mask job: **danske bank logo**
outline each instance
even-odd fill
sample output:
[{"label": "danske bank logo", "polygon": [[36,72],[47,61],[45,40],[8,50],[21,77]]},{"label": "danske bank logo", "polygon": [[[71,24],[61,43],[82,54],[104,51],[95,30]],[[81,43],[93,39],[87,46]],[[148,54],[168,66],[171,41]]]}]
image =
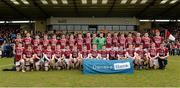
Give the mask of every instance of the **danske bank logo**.
[{"label": "danske bank logo", "polygon": [[114,69],[117,70],[129,69],[130,67],[130,63],[128,62],[124,62],[126,63],[115,63],[114,65]]}]

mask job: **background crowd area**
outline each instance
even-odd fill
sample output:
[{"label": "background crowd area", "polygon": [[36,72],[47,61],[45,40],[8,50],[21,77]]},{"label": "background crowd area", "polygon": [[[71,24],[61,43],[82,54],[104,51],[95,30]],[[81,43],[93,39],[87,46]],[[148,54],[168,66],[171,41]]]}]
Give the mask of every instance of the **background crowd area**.
[{"label": "background crowd area", "polygon": [[[39,35],[42,39],[44,34],[48,34],[50,39],[52,35],[55,34],[57,35],[57,39],[60,39],[62,34],[65,34],[67,38],[68,36],[69,38],[70,34],[74,34],[74,36],[77,36],[78,33],[81,33],[79,32],[70,32],[54,31],[48,32],[48,31],[43,33],[41,32],[37,32],[35,33],[32,31],[21,30],[21,28],[16,26],[0,26],[0,57],[2,58],[9,57],[13,57],[13,47],[12,47],[16,38],[17,34],[19,34],[24,38],[27,32],[29,32],[31,33],[31,37],[34,38],[35,35]],[[164,43],[169,50],[169,54],[174,56],[176,55],[180,55],[180,47],[178,47],[178,43],[180,40],[180,27],[178,26],[171,25],[169,26],[164,26],[159,28],[158,30],[163,38],[164,39]],[[148,32],[149,36],[149,37],[153,37],[157,31],[157,29],[151,29],[146,31],[140,32],[142,37],[144,34],[144,33]],[[171,41],[166,38],[165,35],[165,31],[169,31],[176,39],[175,41]],[[130,32],[122,32],[120,31],[116,33],[123,33],[125,34],[125,38],[129,33],[132,33],[132,37],[136,37],[135,36],[137,32],[134,31]],[[100,31],[104,33],[104,37],[106,37],[108,32],[109,31]],[[82,33],[83,37],[85,37],[87,32],[87,31],[85,32],[80,32]],[[91,33],[91,37],[93,33],[97,33],[99,37],[100,32],[94,32]],[[113,32],[110,33],[113,35]]]}]

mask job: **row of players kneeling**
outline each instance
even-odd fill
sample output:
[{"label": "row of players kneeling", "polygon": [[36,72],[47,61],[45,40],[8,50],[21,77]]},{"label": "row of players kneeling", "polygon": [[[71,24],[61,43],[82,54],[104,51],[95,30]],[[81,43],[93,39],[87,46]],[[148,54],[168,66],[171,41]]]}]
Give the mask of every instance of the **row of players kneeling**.
[{"label": "row of players kneeling", "polygon": [[[81,58],[68,58],[70,59],[62,58],[54,58],[50,59],[44,54],[43,53],[43,57],[39,59],[35,60],[34,60],[31,58],[22,59],[16,62],[16,71],[20,71],[24,72],[29,71],[34,71],[34,70],[38,71],[42,71],[57,70],[61,70],[65,69],[68,70],[73,69],[77,69],[81,70],[83,67],[82,68],[82,63],[83,59]],[[167,64],[167,57],[163,58],[158,56],[153,58],[149,58],[148,60],[148,56],[144,58],[139,58],[138,54],[133,57],[129,56],[120,58],[118,59],[112,59],[113,60],[125,60],[129,58],[133,59],[134,67],[136,70],[147,69],[145,70],[152,69],[165,69],[165,67]],[[87,58],[89,59],[110,60],[110,59],[104,58]],[[85,57],[84,59],[86,59]]]}]

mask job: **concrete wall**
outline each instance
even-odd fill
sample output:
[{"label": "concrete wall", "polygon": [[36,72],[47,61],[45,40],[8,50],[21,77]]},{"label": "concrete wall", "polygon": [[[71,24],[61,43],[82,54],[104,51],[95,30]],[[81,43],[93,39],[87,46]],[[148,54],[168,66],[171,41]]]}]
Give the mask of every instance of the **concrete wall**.
[{"label": "concrete wall", "polygon": [[48,25],[55,24],[88,24],[93,25],[94,23],[94,25],[98,24],[102,24],[115,25],[139,25],[139,23],[138,19],[134,18],[69,18],[71,17],[65,18],[56,17],[52,17],[48,19],[47,18],[47,23]]},{"label": "concrete wall", "polygon": [[35,31],[36,31],[44,32],[46,29],[46,24],[47,26],[46,21],[47,20],[37,20],[35,23]]}]

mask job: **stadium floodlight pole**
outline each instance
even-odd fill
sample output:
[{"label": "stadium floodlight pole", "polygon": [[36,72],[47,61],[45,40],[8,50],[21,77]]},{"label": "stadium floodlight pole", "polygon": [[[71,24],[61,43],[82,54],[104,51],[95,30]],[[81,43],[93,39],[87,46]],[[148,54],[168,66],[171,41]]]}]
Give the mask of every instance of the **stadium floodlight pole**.
[{"label": "stadium floodlight pole", "polygon": [[113,0],[113,2],[110,8],[106,14],[106,16],[110,16],[108,15],[111,14],[112,10],[113,9],[115,5],[117,0]]}]

